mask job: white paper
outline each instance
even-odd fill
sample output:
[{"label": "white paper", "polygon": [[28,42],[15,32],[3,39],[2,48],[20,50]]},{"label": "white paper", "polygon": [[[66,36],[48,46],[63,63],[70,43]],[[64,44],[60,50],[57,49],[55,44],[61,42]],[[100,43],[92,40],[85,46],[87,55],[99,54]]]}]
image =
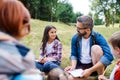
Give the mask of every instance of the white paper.
[{"label": "white paper", "polygon": [[83,72],[83,70],[81,69],[74,69],[76,70],[68,71],[73,77],[81,77]]}]

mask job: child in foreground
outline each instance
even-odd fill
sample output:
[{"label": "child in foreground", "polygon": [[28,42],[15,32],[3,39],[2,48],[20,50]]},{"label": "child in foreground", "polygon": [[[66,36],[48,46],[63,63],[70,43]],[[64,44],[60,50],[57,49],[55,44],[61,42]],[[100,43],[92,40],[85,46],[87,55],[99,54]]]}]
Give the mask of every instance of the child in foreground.
[{"label": "child in foreground", "polygon": [[115,58],[119,59],[112,72],[110,76],[110,79],[107,79],[104,75],[100,75],[98,78],[98,80],[120,80],[120,31],[116,32],[111,36],[111,38],[109,40],[109,44],[110,42],[112,52]]},{"label": "child in foreground", "polygon": [[34,55],[31,49],[30,49],[20,42],[21,39],[30,33],[30,26],[31,28],[30,22],[30,18],[31,20],[30,14],[26,7],[18,0],[0,0],[0,62],[1,60],[0,67],[0,80],[43,80],[41,75],[40,75],[38,71],[36,71],[36,67],[34,61],[35,60]]}]

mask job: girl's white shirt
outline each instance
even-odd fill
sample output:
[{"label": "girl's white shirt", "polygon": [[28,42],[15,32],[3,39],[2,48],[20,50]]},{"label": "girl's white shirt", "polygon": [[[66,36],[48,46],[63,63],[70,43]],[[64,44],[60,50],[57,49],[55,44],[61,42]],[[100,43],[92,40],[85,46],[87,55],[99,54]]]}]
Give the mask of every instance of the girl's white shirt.
[{"label": "girl's white shirt", "polygon": [[48,54],[52,53],[53,49],[54,41],[50,43],[45,44],[47,45],[46,46],[45,50],[47,54]]}]

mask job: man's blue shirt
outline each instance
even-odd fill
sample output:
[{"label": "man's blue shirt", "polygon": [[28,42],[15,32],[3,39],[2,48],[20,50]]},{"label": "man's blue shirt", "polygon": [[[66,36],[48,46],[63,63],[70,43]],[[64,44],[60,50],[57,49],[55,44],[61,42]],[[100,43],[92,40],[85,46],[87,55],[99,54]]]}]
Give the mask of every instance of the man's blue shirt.
[{"label": "man's blue shirt", "polygon": [[[108,66],[111,62],[113,59],[113,55],[111,53],[110,47],[109,47],[107,42],[103,36],[99,33],[97,33],[93,31],[92,30],[90,41],[90,49],[92,46],[93,41],[92,36],[95,36],[95,40],[96,44],[100,46],[101,47],[103,51],[103,55],[100,59],[100,63],[101,62],[106,66]],[[80,38],[78,43],[79,45],[78,47],[76,43],[76,42],[78,38],[78,34],[76,34],[72,37],[71,46],[71,54],[70,58],[71,60],[75,60],[79,61],[78,60],[80,61],[81,48],[83,46],[81,45],[82,39]],[[90,54],[91,56],[91,52],[90,50]]]}]

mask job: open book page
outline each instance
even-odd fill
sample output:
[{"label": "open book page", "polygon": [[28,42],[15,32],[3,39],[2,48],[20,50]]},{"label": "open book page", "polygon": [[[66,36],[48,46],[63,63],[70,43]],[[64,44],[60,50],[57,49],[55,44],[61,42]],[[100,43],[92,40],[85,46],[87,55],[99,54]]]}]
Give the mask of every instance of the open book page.
[{"label": "open book page", "polygon": [[81,77],[81,76],[83,72],[83,70],[81,69],[74,69],[76,70],[68,71],[73,77]]}]

